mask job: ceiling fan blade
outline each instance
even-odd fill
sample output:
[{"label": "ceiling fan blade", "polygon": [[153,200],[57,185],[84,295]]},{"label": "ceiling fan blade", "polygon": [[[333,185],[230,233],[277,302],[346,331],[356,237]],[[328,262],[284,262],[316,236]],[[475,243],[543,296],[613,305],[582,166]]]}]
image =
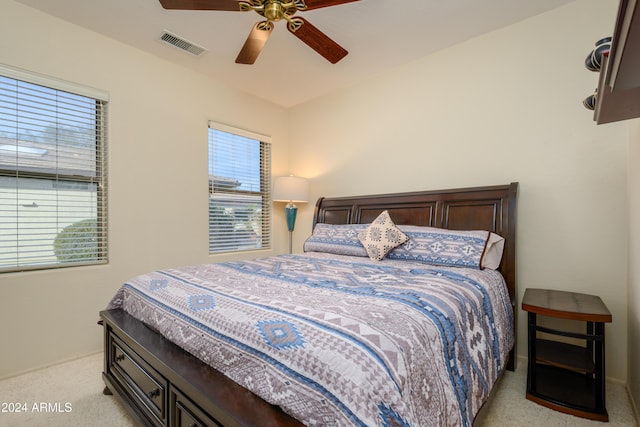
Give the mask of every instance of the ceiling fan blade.
[{"label": "ceiling fan blade", "polygon": [[348,52],[325,34],[318,29],[303,18],[295,17],[287,27],[289,31],[330,62],[334,64],[346,56]]},{"label": "ceiling fan blade", "polygon": [[266,21],[256,23],[250,33],[236,59],[235,62],[241,64],[254,64],[268,39],[273,29],[273,23]]},{"label": "ceiling fan blade", "polygon": [[358,1],[360,0],[304,0],[308,10],[316,9],[326,7],[339,5],[352,2]]},{"label": "ceiling fan blade", "polygon": [[196,10],[207,10],[230,11],[240,11],[239,1],[235,0],[159,0],[164,9]]}]

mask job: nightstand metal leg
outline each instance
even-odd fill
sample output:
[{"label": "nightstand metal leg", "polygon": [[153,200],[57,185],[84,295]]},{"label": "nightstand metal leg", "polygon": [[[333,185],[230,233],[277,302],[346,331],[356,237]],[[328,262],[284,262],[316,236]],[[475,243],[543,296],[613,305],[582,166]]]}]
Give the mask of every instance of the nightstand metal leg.
[{"label": "nightstand metal leg", "polygon": [[595,399],[596,408],[600,410],[605,410],[606,406],[605,401],[606,398],[605,393],[605,355],[604,348],[605,344],[604,327],[604,323],[600,322],[595,322],[595,378],[596,394]]},{"label": "nightstand metal leg", "polygon": [[537,317],[536,313],[528,312],[528,359],[527,382],[527,393],[531,393],[536,391],[536,377],[535,373],[536,365],[536,359]]}]

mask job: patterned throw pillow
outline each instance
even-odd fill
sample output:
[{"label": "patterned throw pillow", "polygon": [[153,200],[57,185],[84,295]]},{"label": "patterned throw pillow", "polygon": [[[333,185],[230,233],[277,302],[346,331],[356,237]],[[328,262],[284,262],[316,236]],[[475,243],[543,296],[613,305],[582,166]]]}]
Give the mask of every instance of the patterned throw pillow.
[{"label": "patterned throw pillow", "polygon": [[392,250],[407,241],[408,237],[394,224],[389,215],[388,211],[385,210],[371,223],[367,229],[358,234],[358,238],[363,245],[371,259],[380,261]]},{"label": "patterned throw pillow", "polygon": [[473,268],[477,269],[490,268],[495,269],[499,266],[505,240],[500,236],[489,231],[477,230],[470,231],[452,230],[428,227],[401,225],[401,230],[409,236],[409,242],[387,254],[389,259],[416,261],[432,265]]},{"label": "patterned throw pillow", "polygon": [[303,248],[305,252],[321,252],[342,255],[359,256],[366,257],[367,254],[363,246],[358,239],[358,233],[367,228],[370,224],[333,224],[317,223],[314,228],[312,235],[305,241]]}]

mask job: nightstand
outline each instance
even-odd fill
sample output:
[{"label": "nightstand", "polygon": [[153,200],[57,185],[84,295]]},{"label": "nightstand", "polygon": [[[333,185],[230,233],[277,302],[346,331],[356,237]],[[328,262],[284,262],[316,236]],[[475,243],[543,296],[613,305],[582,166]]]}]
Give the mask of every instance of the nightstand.
[{"label": "nightstand", "polygon": [[[602,421],[609,421],[605,403],[605,335],[604,324],[612,321],[611,313],[598,296],[570,292],[541,289],[526,289],[522,302],[522,309],[528,312],[528,365],[526,398],[549,408],[581,417]],[[537,315],[559,318],[582,322],[586,322],[586,333],[578,333],[547,328],[537,324]],[[577,339],[581,345],[583,341],[585,346],[557,341],[547,337],[543,339],[537,336],[540,331],[552,336],[559,336]]]}]

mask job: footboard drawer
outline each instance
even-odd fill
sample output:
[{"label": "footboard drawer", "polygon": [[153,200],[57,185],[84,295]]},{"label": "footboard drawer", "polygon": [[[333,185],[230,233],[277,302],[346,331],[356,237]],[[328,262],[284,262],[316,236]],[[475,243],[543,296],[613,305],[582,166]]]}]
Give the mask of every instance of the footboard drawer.
[{"label": "footboard drawer", "polygon": [[219,423],[211,418],[194,403],[174,387],[171,387],[170,392],[170,404],[172,419],[170,426],[175,427],[222,427],[222,424]]},{"label": "footboard drawer", "polygon": [[127,391],[135,396],[137,402],[142,404],[142,410],[149,415],[154,424],[161,425],[166,425],[166,414],[168,382],[128,346],[115,335],[109,334],[110,343],[109,362],[112,374]]}]

